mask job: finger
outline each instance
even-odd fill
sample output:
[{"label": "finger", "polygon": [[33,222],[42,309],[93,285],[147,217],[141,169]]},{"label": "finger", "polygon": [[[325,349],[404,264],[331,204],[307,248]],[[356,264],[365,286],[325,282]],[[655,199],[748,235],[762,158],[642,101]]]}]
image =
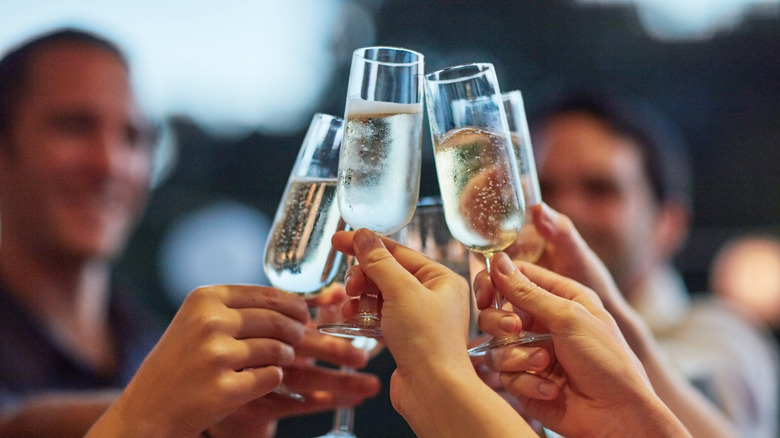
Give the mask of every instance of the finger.
[{"label": "finger", "polygon": [[313,297],[306,300],[307,305],[310,307],[319,308],[340,305],[348,299],[343,283],[334,282],[324,288],[323,292]]},{"label": "finger", "polygon": [[547,368],[551,362],[551,356],[549,351],[541,347],[531,347],[515,346],[496,349],[489,351],[485,358],[488,365],[491,369],[502,372],[512,372],[541,371]]},{"label": "finger", "polygon": [[242,404],[256,398],[264,396],[280,385],[283,379],[283,372],[281,368],[277,366],[267,366],[261,367],[247,368],[237,371],[230,376],[229,384],[233,385],[234,391],[224,392],[232,397],[241,400]]},{"label": "finger", "polygon": [[489,275],[486,270],[481,270],[474,278],[472,285],[476,299],[476,304],[479,309],[485,309],[491,306],[494,302],[494,289]]},{"label": "finger", "polygon": [[486,361],[485,355],[479,356],[471,357],[472,364],[480,379],[488,386],[496,391],[503,389],[502,385],[499,379],[499,373],[490,368]]},{"label": "finger", "polygon": [[[276,417],[280,418],[335,409],[339,407],[352,407],[358,405],[367,398],[377,395],[381,386],[379,379],[375,376],[359,373],[344,373],[337,370],[317,368],[285,368],[285,384],[290,390],[303,394],[305,398],[304,402],[297,401],[272,393],[251,403],[264,414],[273,411],[279,412]],[[340,377],[333,376],[340,373]]]},{"label": "finger", "polygon": [[481,331],[497,337],[503,337],[518,335],[523,329],[522,321],[518,315],[510,311],[488,307],[480,312],[478,316],[478,326]]},{"label": "finger", "polygon": [[587,245],[568,217],[559,213],[543,203],[534,206],[532,212],[534,223],[539,233],[546,239],[553,243],[560,252],[574,251],[578,251],[583,247],[587,247]]},{"label": "finger", "polygon": [[404,295],[419,285],[419,280],[410,273],[419,270],[423,265],[432,263],[430,259],[407,248],[403,248],[391,240],[387,240],[389,246],[398,252],[403,249],[409,250],[403,256],[405,266],[401,266],[402,256],[391,254],[388,247],[386,247],[384,241],[379,239],[376,234],[368,230],[362,229],[355,231],[353,245],[361,269],[376,285],[382,292],[386,299],[391,298],[401,299],[399,295]]},{"label": "finger", "polygon": [[[383,237],[380,239],[374,234],[372,239],[377,239],[381,243],[380,248],[382,247],[391,254],[398,264],[404,268],[401,272],[405,271],[416,275],[420,270],[431,266],[432,260],[419,252],[407,247],[396,241],[387,237]],[[359,234],[364,237],[373,233],[367,230],[362,231],[358,230]],[[371,251],[370,249],[362,251],[364,255]],[[357,247],[355,247],[356,255],[361,250]],[[355,246],[355,240],[353,240],[353,246]],[[451,272],[447,268],[446,272]],[[424,278],[419,281],[424,281]],[[444,266],[437,263],[440,266]]]},{"label": "finger", "polygon": [[378,287],[367,276],[359,264],[352,266],[349,268],[345,277],[345,285],[346,291],[349,296],[358,296],[362,294],[370,294],[377,295],[380,293]]},{"label": "finger", "polygon": [[353,346],[351,342],[347,339],[321,333],[315,329],[307,328],[306,333],[303,340],[295,347],[295,351],[298,356],[304,356],[327,362],[334,365],[358,368],[364,367],[368,361],[368,354],[360,349]]},{"label": "finger", "polygon": [[349,372],[330,368],[314,366],[315,367],[289,367],[284,369],[284,382],[290,389],[300,393],[321,392],[332,393],[338,400],[349,401],[349,400],[375,396],[379,392],[381,385],[378,377],[367,373]]},{"label": "finger", "polygon": [[522,275],[546,291],[554,295],[568,300],[577,302],[592,311],[600,311],[603,307],[601,300],[593,290],[572,279],[542,267],[530,263],[518,262],[516,267]]},{"label": "finger", "polygon": [[332,247],[338,251],[350,256],[354,256],[354,252],[352,244],[353,238],[355,231],[338,231],[331,237],[331,243]]},{"label": "finger", "polygon": [[[554,332],[552,328],[568,322],[561,316],[562,312],[572,307],[575,303],[552,294],[533,282],[520,271],[504,253],[496,253],[493,258],[495,269],[492,270],[491,276],[495,285],[502,293],[505,298],[515,306],[527,312],[544,325],[548,327]],[[536,271],[530,268],[530,271],[540,274],[544,272],[554,275],[548,271]],[[521,264],[525,267],[541,269],[532,265]],[[546,280],[547,285],[552,284],[552,280]],[[537,275],[534,280],[539,279],[542,275]]]},{"label": "finger", "polygon": [[341,308],[341,313],[345,319],[350,319],[357,315],[360,309],[360,300],[356,298],[350,300],[343,304]]},{"label": "finger", "polygon": [[303,339],[304,335],[305,325],[299,320],[293,319],[276,311],[260,308],[244,308],[233,310],[238,316],[238,327],[233,334],[237,339],[256,338],[272,338],[292,345],[296,345]]},{"label": "finger", "polygon": [[560,392],[560,388],[555,382],[535,374],[523,372],[517,373],[500,373],[500,380],[506,390],[516,397],[524,397],[541,400],[551,400],[556,398]]},{"label": "finger", "polygon": [[273,339],[261,338],[253,338],[237,341],[236,351],[231,352],[231,357],[235,363],[233,368],[239,370],[249,368],[259,368],[274,365],[282,366],[291,364],[295,358],[295,349],[290,345]]},{"label": "finger", "polygon": [[267,309],[275,311],[295,319],[303,323],[308,323],[309,315],[307,304],[300,296],[267,286],[245,285],[220,285],[196,289],[205,293],[216,293],[227,307],[238,309],[245,308]]}]

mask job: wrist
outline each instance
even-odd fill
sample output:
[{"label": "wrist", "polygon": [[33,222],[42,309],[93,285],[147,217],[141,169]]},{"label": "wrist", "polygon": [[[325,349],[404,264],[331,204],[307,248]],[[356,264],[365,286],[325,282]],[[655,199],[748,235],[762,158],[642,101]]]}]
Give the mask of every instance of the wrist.
[{"label": "wrist", "polygon": [[593,433],[592,437],[615,436],[625,436],[654,438],[659,437],[690,437],[689,433],[685,427],[666,405],[653,393],[638,396],[638,401],[634,403],[624,403],[615,413],[614,418],[619,418],[619,421],[611,422]]},{"label": "wrist", "polygon": [[[395,407],[410,425],[417,436],[509,436],[518,434],[528,426],[508,403],[482,381],[470,364],[468,368],[446,366],[435,368],[435,373],[429,368],[427,372],[417,372],[414,376],[401,374],[391,388],[391,395]],[[473,418],[478,418],[482,421],[474,422]]]}]

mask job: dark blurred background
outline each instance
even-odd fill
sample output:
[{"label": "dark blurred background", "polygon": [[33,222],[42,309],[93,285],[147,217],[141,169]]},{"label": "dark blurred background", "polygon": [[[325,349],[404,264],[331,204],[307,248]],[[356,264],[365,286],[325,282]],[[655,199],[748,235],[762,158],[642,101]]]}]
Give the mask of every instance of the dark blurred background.
[{"label": "dark blurred background", "polygon": [[[780,232],[780,7],[777,1],[747,0],[745,9],[739,9],[736,1],[678,1],[650,0],[642,7],[626,1],[521,0],[513,1],[404,1],[400,0],[340,1],[291,1],[290,28],[296,29],[296,10],[302,15],[316,4],[329,10],[318,22],[326,31],[314,41],[328,68],[306,70],[293,87],[308,88],[308,81],[326,81],[308,104],[280,110],[276,117],[245,118],[237,122],[224,117],[209,118],[183,104],[155,113],[167,128],[161,151],[160,174],[147,212],[116,272],[166,317],[174,312],[184,294],[198,284],[220,282],[262,282],[262,252],[265,236],[312,113],[343,114],[351,50],[360,46],[377,45],[404,46],[424,53],[427,71],[466,62],[493,62],[503,90],[522,89],[530,117],[559,87],[574,84],[610,89],[642,97],[676,121],[688,142],[695,177],[694,228],[678,262],[692,291],[706,290],[707,268],[714,252],[729,236],[748,231]],[[122,36],[158,27],[171,27],[183,48],[219,34],[219,28],[188,28],[185,22],[196,10],[199,20],[217,10],[216,19],[229,28],[231,17],[246,16],[240,2],[228,1],[208,6],[197,2],[163,9],[166,16],[127,18],[115,33]],[[386,392],[358,409],[356,425],[359,437],[411,436],[411,432],[392,410]],[[235,57],[251,57],[291,36],[283,33],[277,38],[244,38],[228,44],[204,47],[203,58],[225,50]],[[2,38],[32,33],[45,24],[76,22],[102,31],[111,27],[102,17],[77,8],[39,21]],[[310,437],[326,432],[330,424],[330,413],[281,423],[279,435]],[[429,137],[424,134],[422,196],[438,193]],[[285,66],[302,53],[291,52],[259,55],[262,70]],[[262,1],[252,4],[255,26],[272,26],[262,11],[273,11],[282,2]],[[392,367],[392,359],[384,352],[368,368],[387,377]],[[213,85],[227,102],[245,97],[240,89],[234,97],[217,88],[218,73],[210,73],[212,80],[194,85],[207,90]],[[0,23],[11,23],[12,14],[26,14],[10,0],[0,8]],[[133,53],[144,51],[140,37],[124,38]],[[216,63],[216,71],[237,68]],[[165,91],[169,85],[162,80],[156,90]],[[277,77],[273,86],[290,86]],[[173,56],[176,49],[161,43]],[[256,104],[264,106],[262,93]]]}]

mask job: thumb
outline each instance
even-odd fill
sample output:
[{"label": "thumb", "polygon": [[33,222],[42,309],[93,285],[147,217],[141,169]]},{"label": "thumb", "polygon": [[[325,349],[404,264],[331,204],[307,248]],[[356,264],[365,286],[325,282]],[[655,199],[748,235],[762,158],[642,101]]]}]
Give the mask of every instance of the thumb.
[{"label": "thumb", "polygon": [[538,231],[544,238],[553,243],[559,252],[566,253],[570,251],[578,251],[582,248],[588,246],[574,226],[570,218],[554,210],[546,204],[542,203],[535,206],[532,212],[534,223]]},{"label": "thumb", "polygon": [[597,291],[602,298],[609,301],[620,300],[620,294],[608,269],[586,242],[568,217],[554,210],[545,204],[536,206],[533,212],[534,222],[540,234],[555,248],[554,252],[557,262],[547,261],[552,262],[552,266],[546,266],[557,272],[592,288]]},{"label": "thumb", "polygon": [[506,300],[516,307],[526,312],[553,332],[561,320],[562,311],[574,303],[568,299],[561,297],[549,292],[529,279],[519,270],[505,253],[501,252],[493,255],[493,266],[496,268],[491,270],[491,277],[495,286],[502,294]]},{"label": "thumb", "polygon": [[373,232],[366,229],[360,229],[355,232],[352,243],[359,266],[365,274],[377,287],[381,292],[384,299],[389,300],[400,299],[398,295],[412,289],[412,284],[419,284],[416,278],[396,260],[380,238]]}]

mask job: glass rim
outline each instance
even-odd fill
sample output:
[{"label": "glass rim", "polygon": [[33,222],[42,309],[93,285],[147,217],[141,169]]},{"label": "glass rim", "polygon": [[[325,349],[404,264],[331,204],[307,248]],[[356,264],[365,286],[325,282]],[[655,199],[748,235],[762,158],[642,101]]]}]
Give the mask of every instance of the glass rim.
[{"label": "glass rim", "polygon": [[340,122],[343,123],[344,119],[340,116],[338,116],[331,114],[320,112],[315,112],[313,115],[312,120],[323,119],[335,120]]},{"label": "glass rim", "polygon": [[[493,63],[482,62],[480,63],[470,63],[451,66],[426,74],[425,77],[427,81],[442,84],[447,84],[461,82],[483,76],[489,72],[495,70]],[[467,69],[468,68],[476,68],[476,70],[473,74],[461,76],[456,78],[440,79],[436,78],[436,76],[453,71],[458,71]]]},{"label": "glass rim", "polygon": [[[353,57],[357,56],[367,62],[376,64],[400,66],[411,66],[419,64],[423,62],[424,56],[423,54],[417,51],[401,47],[391,46],[368,46],[355,49],[353,52]],[[368,58],[363,54],[369,50],[383,50],[412,53],[416,59],[409,62],[400,62],[384,61]]]}]

